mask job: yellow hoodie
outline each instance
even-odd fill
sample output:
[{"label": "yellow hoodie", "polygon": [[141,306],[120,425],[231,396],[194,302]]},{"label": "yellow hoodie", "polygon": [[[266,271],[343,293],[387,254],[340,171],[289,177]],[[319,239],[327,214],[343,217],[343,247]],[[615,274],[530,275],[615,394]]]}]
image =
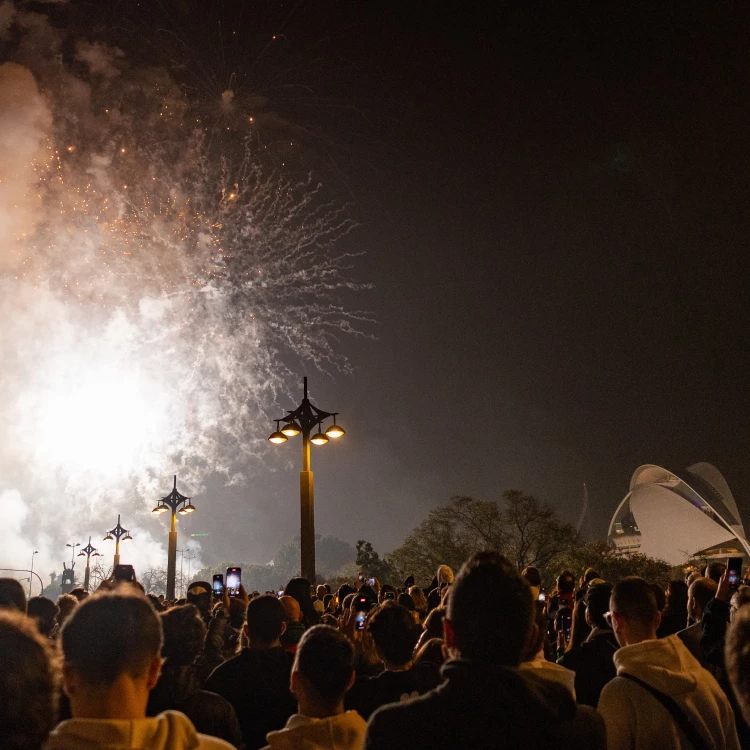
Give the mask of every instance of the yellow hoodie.
[{"label": "yellow hoodie", "polygon": [[45,750],[234,750],[232,745],[220,739],[197,733],[189,719],[178,711],[166,711],[153,718],[126,720],[91,719],[72,719],[61,723],[54,729],[43,749]]},{"label": "yellow hoodie", "polygon": [[267,733],[269,745],[263,750],[362,750],[367,723],[356,711],[346,711],[345,713],[321,719],[312,718],[298,714],[291,716],[283,729]]}]

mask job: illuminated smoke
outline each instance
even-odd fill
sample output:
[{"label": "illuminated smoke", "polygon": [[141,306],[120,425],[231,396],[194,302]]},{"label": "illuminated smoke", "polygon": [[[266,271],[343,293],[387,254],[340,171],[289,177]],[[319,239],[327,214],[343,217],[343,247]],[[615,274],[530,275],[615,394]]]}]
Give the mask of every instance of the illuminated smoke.
[{"label": "illuminated smoke", "polygon": [[[353,258],[343,248],[355,223],[312,177],[295,178],[262,162],[240,137],[225,149],[190,112],[182,94],[163,70],[135,68],[121,52],[90,41],[76,44],[73,67],[62,64],[62,35],[35,14],[16,14],[15,23],[25,32],[14,53],[19,61],[0,65],[0,297],[0,405],[2,412],[0,467],[0,565],[25,566],[32,547],[40,550],[40,570],[59,569],[65,542],[99,538],[115,522],[116,507],[135,537],[133,559],[140,567],[165,564],[165,553],[148,511],[169,487],[169,475],[178,471],[182,489],[197,495],[207,475],[218,474],[238,483],[265,441],[266,410],[287,381],[290,357],[341,369],[348,365],[335,346],[337,334],[356,333],[368,315],[345,309],[342,298],[362,288],[346,279]],[[0,4],[0,34],[7,37],[13,18]]]}]

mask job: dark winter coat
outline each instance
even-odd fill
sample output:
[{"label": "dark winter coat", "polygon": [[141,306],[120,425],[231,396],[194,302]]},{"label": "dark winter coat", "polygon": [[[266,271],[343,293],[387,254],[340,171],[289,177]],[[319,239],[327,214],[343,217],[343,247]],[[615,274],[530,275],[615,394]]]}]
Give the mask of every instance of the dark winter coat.
[{"label": "dark winter coat", "polygon": [[575,690],[578,703],[594,707],[598,705],[599,697],[604,686],[616,676],[616,668],[613,661],[614,653],[618,650],[619,645],[612,631],[608,629],[595,629],[580,646],[576,667]]},{"label": "dark winter coat", "polygon": [[155,716],[165,710],[177,710],[188,717],[198,732],[223,739],[241,750],[244,746],[238,718],[231,704],[226,699],[215,693],[200,689],[199,681],[192,667],[170,667],[168,663],[163,669],[158,683],[150,692],[147,710],[147,716]]},{"label": "dark winter coat", "polygon": [[233,706],[238,718],[247,750],[254,750],[266,746],[266,735],[269,731],[282,729],[290,716],[296,712],[297,703],[289,688],[293,656],[279,647],[268,649],[244,648],[240,654],[217,667],[206,682],[206,688],[226,698]]},{"label": "dark winter coat", "polygon": [[489,665],[463,660],[454,660],[445,664],[441,671],[446,682],[425,695],[401,704],[385,706],[374,713],[369,722],[365,742],[365,750],[389,750],[400,747],[416,750],[452,750],[456,748],[471,748],[475,750],[521,750],[551,748],[558,750],[575,749],[606,750],[606,738],[603,720],[596,711],[588,707],[577,706],[569,691],[561,685],[512,668]]}]

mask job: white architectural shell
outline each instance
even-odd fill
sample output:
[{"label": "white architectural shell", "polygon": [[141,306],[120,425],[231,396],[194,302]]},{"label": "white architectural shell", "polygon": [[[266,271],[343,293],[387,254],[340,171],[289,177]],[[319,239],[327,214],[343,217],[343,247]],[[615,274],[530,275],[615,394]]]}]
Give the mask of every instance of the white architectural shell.
[{"label": "white architectural shell", "polygon": [[707,463],[699,463],[687,468],[688,483],[666,469],[653,465],[640,466],[633,474],[629,491],[616,510],[609,527],[609,539],[624,553],[637,551],[652,557],[663,559],[672,565],[682,564],[699,551],[735,539],[749,556],[750,548],[735,500],[724,478],[715,467]]}]

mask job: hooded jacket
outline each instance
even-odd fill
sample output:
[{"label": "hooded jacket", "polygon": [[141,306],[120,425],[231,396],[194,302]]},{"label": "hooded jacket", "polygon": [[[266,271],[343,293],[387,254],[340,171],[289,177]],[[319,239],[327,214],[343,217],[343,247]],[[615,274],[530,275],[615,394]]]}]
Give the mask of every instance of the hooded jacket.
[{"label": "hooded jacket", "polygon": [[521,750],[551,748],[555,750],[575,749],[604,750],[606,743],[604,724],[594,709],[577,706],[569,691],[561,685],[535,676],[528,670],[492,665],[466,660],[453,660],[446,663],[441,670],[445,682],[425,695],[399,704],[384,706],[374,713],[368,724],[364,750],[390,750],[396,746],[414,750],[447,750],[457,748],[471,748],[475,750]]},{"label": "hooded jacket", "polygon": [[706,741],[709,747],[735,749],[739,748],[734,716],[728,700],[716,681],[690,653],[676,634],[663,639],[649,640],[620,648],[615,654],[614,660],[618,675],[604,687],[597,707],[605,720],[610,750],[657,747],[661,750],[674,750],[691,747],[666,708],[643,687],[621,676],[624,672],[639,678],[655,689],[672,697],[695,728]]},{"label": "hooded jacket", "polygon": [[167,711],[153,718],[128,720],[88,719],[72,719],[61,723],[52,731],[43,750],[126,750],[130,749],[147,750],[233,750],[232,745],[222,740],[197,733],[190,721],[181,713],[174,711]]},{"label": "hooded jacket", "polygon": [[267,735],[268,746],[263,750],[361,750],[367,725],[363,718],[355,711],[347,711],[342,714],[321,719],[313,718],[296,714],[290,717],[284,729],[272,732]]}]

